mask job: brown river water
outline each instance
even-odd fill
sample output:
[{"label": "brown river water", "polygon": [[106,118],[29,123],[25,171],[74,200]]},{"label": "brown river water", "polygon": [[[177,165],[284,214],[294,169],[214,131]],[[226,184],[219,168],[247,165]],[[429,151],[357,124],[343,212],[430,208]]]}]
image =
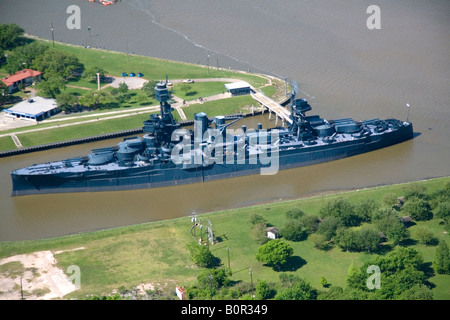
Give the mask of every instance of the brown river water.
[{"label": "brown river water", "polygon": [[[89,41],[87,27],[91,26],[91,44],[96,47],[188,62],[206,64],[208,53],[212,64],[218,64],[222,67],[269,74],[297,81],[299,88],[298,96],[309,100],[315,113],[327,119],[352,117],[356,120],[392,117],[407,120],[406,102],[411,105],[409,116],[417,135],[413,140],[375,152],[323,164],[282,171],[273,176],[256,175],[198,184],[146,190],[11,197],[10,171],[30,164],[85,155],[92,149],[117,144],[122,138],[50,150],[0,159],[0,241],[46,238],[86,231],[129,225],[190,215],[194,210],[200,213],[296,198],[333,190],[356,189],[372,186],[405,182],[450,175],[450,1],[377,1],[381,14],[381,30],[369,30],[365,24],[369,16],[365,11],[372,1],[357,0],[325,1],[269,1],[215,0],[198,2],[175,0],[160,1],[128,0],[106,7],[86,1],[52,0],[6,2],[0,0],[0,23],[17,23],[31,34],[51,39],[50,22],[55,26],[55,40],[80,45]],[[81,10],[81,30],[70,30],[66,28],[67,6],[77,4]],[[261,121],[264,127],[274,126],[274,121],[258,115],[255,119],[245,119],[248,129]]]}]

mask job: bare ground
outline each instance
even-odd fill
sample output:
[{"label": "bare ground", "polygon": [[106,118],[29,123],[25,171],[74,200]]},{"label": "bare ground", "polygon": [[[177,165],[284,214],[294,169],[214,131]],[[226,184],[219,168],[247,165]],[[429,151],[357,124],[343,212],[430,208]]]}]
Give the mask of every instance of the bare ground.
[{"label": "bare ground", "polygon": [[[29,254],[18,255],[5,258],[0,260],[0,300],[19,300],[23,298],[27,300],[39,300],[60,299],[69,293],[78,289],[73,282],[69,281],[68,277],[64,271],[56,266],[56,260],[52,251],[40,251]],[[74,250],[83,249],[84,248],[78,248]],[[54,252],[56,254],[61,252]]]}]

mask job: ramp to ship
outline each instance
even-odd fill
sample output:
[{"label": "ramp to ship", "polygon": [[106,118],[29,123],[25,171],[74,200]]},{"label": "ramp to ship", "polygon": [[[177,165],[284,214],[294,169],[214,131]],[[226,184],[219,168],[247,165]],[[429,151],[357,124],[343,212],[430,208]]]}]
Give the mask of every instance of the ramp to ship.
[{"label": "ramp to ship", "polygon": [[273,100],[266,96],[262,93],[255,90],[252,90],[251,95],[254,99],[270,110],[272,112],[273,112],[284,121],[291,123],[294,122],[290,118],[290,112],[285,108]]}]

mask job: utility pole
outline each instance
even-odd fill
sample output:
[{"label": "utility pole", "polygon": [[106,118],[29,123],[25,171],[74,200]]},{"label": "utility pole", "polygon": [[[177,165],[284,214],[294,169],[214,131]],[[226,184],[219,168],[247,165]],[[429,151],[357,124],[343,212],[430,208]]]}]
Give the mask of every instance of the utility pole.
[{"label": "utility pole", "polygon": [[209,75],[209,57],[210,59],[209,51],[207,51],[207,61],[208,73]]},{"label": "utility pole", "polygon": [[230,248],[228,245],[227,249],[228,255],[228,266],[229,270],[231,270],[230,265]]},{"label": "utility pole", "polygon": [[210,286],[210,300],[212,300],[212,279],[213,277],[211,273],[208,277]]},{"label": "utility pole", "polygon": [[89,40],[88,46],[90,49],[91,45],[91,34],[90,30],[91,32],[91,28],[92,27],[88,26],[88,31],[89,35],[88,40],[89,38],[88,42]]},{"label": "utility pole", "polygon": [[51,27],[52,37],[53,48],[55,46],[54,43],[54,32],[53,23],[51,23]]}]

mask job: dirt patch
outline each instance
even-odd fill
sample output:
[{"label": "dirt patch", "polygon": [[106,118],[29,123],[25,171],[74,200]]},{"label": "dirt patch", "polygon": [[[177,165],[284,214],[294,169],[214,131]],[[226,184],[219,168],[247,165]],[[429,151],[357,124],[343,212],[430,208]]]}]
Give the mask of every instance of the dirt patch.
[{"label": "dirt patch", "polygon": [[[56,259],[51,251],[41,251],[28,254],[18,255],[6,258],[0,260],[0,300],[19,300],[23,298],[27,300],[37,300],[60,299],[69,293],[78,289],[73,282],[69,280],[64,271],[56,266]],[[78,247],[76,250],[83,249]]]},{"label": "dirt patch", "polygon": [[128,89],[141,89],[143,86],[148,80],[142,78],[136,77],[113,77],[110,86],[113,87],[118,88],[121,82],[122,83],[126,83],[128,87]]}]

